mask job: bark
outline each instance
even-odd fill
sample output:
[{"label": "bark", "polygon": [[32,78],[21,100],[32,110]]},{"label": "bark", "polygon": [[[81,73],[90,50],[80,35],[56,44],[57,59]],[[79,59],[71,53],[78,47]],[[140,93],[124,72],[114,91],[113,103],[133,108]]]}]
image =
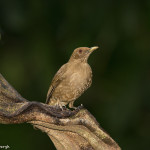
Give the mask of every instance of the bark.
[{"label": "bark", "polygon": [[79,107],[73,111],[67,109],[61,110],[55,107],[50,106],[46,104],[38,102],[32,102],[25,99],[7,82],[0,73],[0,123],[5,124],[10,124],[31,123],[35,127],[47,133],[47,134],[53,142],[57,150],[120,150],[120,148],[116,142],[101,128],[95,118],[91,115],[89,111],[83,107]]}]

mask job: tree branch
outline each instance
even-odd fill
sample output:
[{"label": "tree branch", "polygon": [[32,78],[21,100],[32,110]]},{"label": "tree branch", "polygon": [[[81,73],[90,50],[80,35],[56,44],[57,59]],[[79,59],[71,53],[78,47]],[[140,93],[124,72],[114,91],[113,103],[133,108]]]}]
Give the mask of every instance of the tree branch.
[{"label": "tree branch", "polygon": [[93,116],[86,109],[81,106],[77,109],[73,111],[66,109],[62,111],[46,104],[41,103],[37,102],[31,102],[25,99],[6,81],[0,73],[0,123],[7,124],[14,124],[25,123],[25,122],[33,124],[33,126],[47,133],[47,134],[53,142],[57,150],[120,150],[120,148],[116,142],[101,128]]}]

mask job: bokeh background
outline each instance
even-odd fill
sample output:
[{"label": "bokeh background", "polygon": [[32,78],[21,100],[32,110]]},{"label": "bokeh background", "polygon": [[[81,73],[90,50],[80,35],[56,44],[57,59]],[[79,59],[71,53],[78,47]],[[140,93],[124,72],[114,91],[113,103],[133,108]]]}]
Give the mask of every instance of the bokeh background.
[{"label": "bokeh background", "polygon": [[[63,0],[0,0],[0,33],[1,37],[0,44],[0,72],[7,80],[22,96],[31,101],[45,102],[47,91],[52,78],[61,65],[67,62],[73,50],[78,47],[83,46],[97,46],[101,47],[91,55],[89,59],[89,63],[93,70],[93,82],[92,87],[81,96],[75,103],[76,106],[83,104],[96,118],[100,124],[120,146],[124,150],[148,150],[150,147],[150,0],[144,0],[140,1],[132,0],[125,1],[119,0],[114,1],[110,0],[92,0],[75,1]],[[56,150],[46,134],[38,130],[34,130],[32,126],[28,124],[20,124],[18,125],[0,125],[0,145],[9,145],[10,149],[19,150]]]}]

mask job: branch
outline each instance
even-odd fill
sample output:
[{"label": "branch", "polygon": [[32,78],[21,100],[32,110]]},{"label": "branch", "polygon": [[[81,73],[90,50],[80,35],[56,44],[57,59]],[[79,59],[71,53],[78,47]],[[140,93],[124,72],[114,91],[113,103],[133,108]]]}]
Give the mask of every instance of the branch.
[{"label": "branch", "polygon": [[66,109],[62,111],[46,104],[41,103],[37,102],[31,102],[25,99],[6,81],[0,73],[0,123],[7,124],[31,123],[35,127],[47,133],[47,134],[53,142],[57,150],[120,150],[120,148],[116,142],[101,128],[93,116],[86,109],[81,106],[77,109],[73,111]]}]

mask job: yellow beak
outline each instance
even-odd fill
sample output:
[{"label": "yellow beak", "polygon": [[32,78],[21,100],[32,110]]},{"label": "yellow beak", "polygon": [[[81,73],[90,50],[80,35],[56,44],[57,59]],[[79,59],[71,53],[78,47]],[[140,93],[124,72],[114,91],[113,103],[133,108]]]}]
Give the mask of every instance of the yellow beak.
[{"label": "yellow beak", "polygon": [[91,47],[89,50],[89,52],[92,52],[100,47],[96,46],[93,46],[95,47]]}]

